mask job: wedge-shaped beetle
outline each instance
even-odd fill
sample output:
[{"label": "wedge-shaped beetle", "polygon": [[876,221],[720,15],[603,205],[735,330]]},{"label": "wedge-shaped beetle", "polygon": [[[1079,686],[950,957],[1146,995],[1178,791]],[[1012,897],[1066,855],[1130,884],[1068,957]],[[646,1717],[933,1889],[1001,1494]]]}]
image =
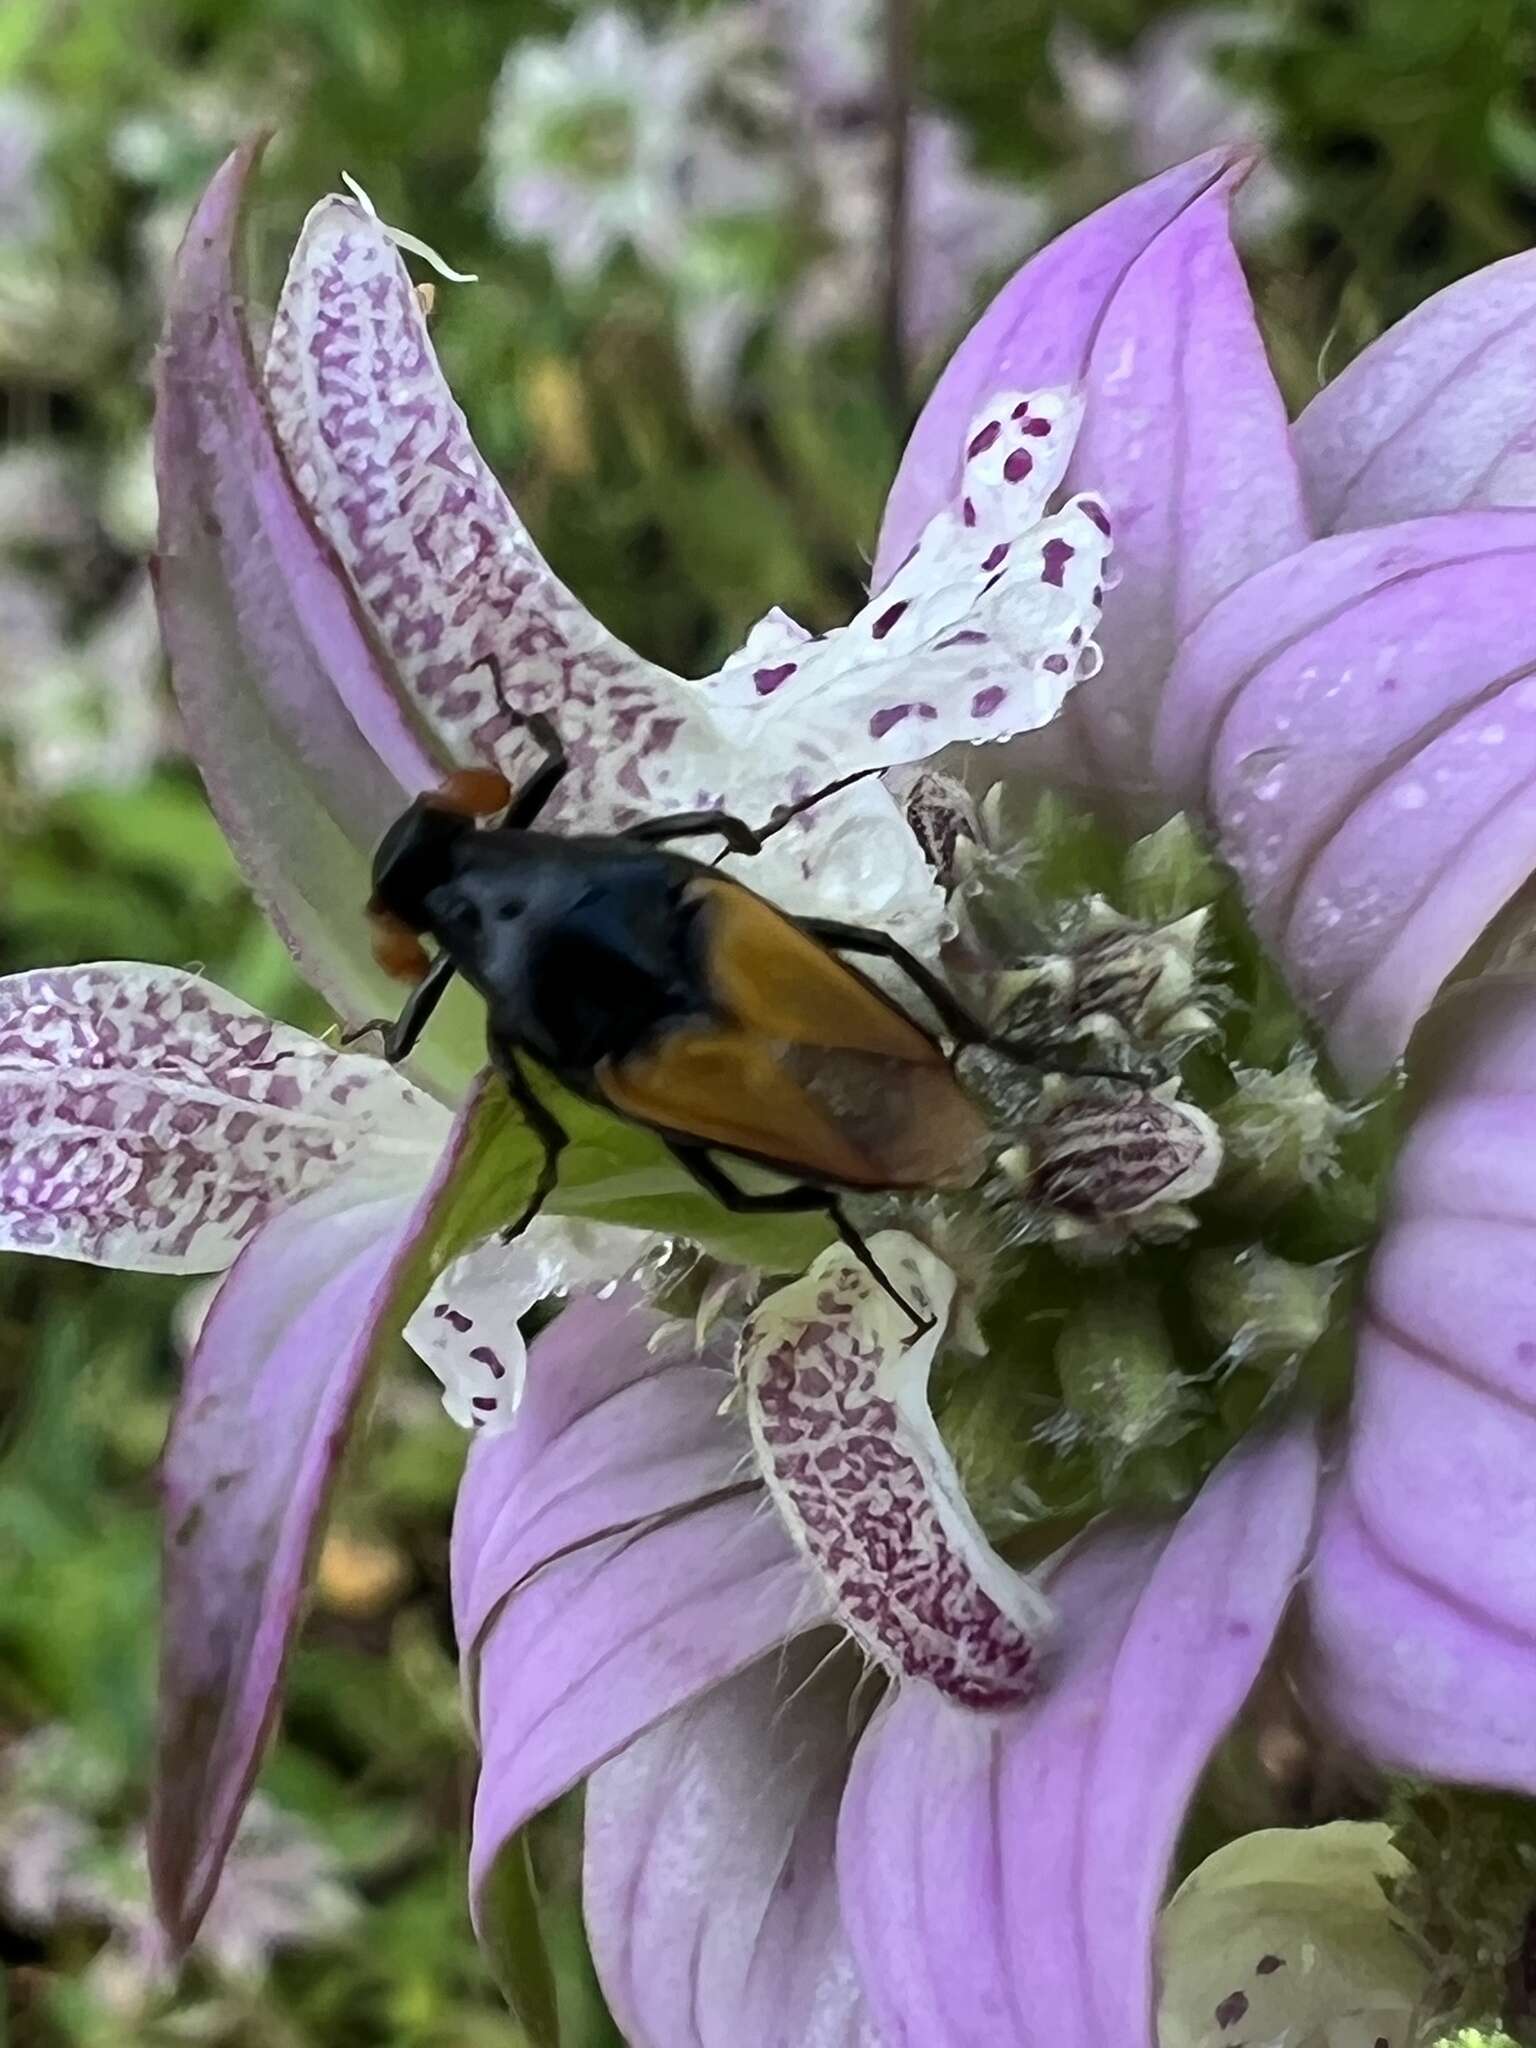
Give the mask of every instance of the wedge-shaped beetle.
[{"label": "wedge-shaped beetle", "polygon": [[[831,789],[780,810],[761,832],[724,812],[678,814],[641,822],[617,834],[557,836],[533,828],[568,767],[556,727],[539,714],[519,718],[545,759],[518,793],[495,770],[464,770],[412,804],[384,837],[373,862],[374,953],[388,973],[417,985],[396,1022],[379,1022],[388,1060],[407,1057],[455,973],[486,1000],[490,1058],[545,1147],[544,1170],[520,1229],[548,1197],[566,1133],[530,1083],[523,1060],[535,1062],[575,1094],[656,1132],[699,1184],[735,1213],[826,1210],[843,1238],[919,1326],[927,1327],[882,1274],[840,1200],[842,1193],[957,1188],[974,1184],[986,1164],[987,1123],[955,1078],[942,1042],[842,956],[876,957],[893,963],[916,987],[956,1046],[993,1041],[945,983],[885,934],[827,919],[790,917],[735,880],[663,843],[710,836],[746,853]],[[746,1190],[718,1162],[723,1153],[788,1176],[796,1185],[772,1193]]]}]

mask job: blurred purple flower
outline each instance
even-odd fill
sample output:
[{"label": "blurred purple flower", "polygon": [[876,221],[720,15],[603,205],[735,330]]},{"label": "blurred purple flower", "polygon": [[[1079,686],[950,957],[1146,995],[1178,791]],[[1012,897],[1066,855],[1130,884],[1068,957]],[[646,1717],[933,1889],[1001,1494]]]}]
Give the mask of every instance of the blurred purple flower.
[{"label": "blurred purple flower", "polygon": [[53,225],[54,211],[45,176],[45,159],[51,139],[48,112],[43,100],[10,86],[0,93],[0,246],[28,247],[42,241]]},{"label": "blurred purple flower", "polygon": [[[1226,76],[1223,66],[1232,53],[1273,43],[1281,33],[1281,20],[1266,11],[1217,6],[1186,9],[1154,24],[1142,34],[1124,59],[1104,54],[1080,25],[1063,18],[1052,32],[1052,57],[1069,105],[1101,151],[1104,137],[1119,138],[1130,175],[1143,179],[1168,170],[1208,148],[1263,150],[1277,126],[1272,111],[1259,96]],[[1261,158],[1233,201],[1233,224],[1240,240],[1259,237],[1286,225],[1299,204],[1293,183],[1277,166]]]},{"label": "blurred purple flower", "polygon": [[[143,1830],[117,1819],[125,1790],[119,1771],[63,1724],[38,1728],[8,1746],[0,1772],[0,1901],[17,1924],[34,1931],[81,1924],[108,1930],[109,1942],[91,1961],[87,1985],[115,2006],[138,2015],[150,2004],[163,1978],[161,1943],[152,1908]],[[359,1907],[332,1852],[295,1816],[258,1797],[250,1803],[232,1849],[223,1886],[197,1941],[199,1958],[220,1979],[247,1987],[264,1977],[275,1954],[283,1950],[324,1944],[345,1932],[355,1921]]]}]

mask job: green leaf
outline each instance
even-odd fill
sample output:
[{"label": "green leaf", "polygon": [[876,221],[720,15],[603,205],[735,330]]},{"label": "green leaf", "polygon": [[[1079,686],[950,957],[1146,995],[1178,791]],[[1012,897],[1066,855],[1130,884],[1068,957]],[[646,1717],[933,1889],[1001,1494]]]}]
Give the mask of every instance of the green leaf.
[{"label": "green leaf", "polygon": [[[697,1185],[653,1132],[625,1122],[543,1079],[538,1091],[572,1139],[561,1159],[559,1181],[548,1205],[552,1212],[661,1232],[689,1239],[724,1260],[770,1271],[801,1271],[834,1237],[829,1220],[820,1214],[746,1215],[733,1214]],[[746,1187],[751,1169],[733,1169]]]},{"label": "green leaf", "polygon": [[509,1840],[492,1867],[480,1897],[481,1942],[490,1968],[511,2009],[534,2048],[559,2048],[560,2032],[555,1981],[544,1941],[526,1831],[521,1831]]}]

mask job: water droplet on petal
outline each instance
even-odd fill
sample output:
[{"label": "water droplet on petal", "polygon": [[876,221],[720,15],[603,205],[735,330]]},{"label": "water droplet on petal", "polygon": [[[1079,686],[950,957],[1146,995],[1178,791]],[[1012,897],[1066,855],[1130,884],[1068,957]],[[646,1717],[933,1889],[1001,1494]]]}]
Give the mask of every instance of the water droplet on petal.
[{"label": "water droplet on petal", "polygon": [[1428,803],[1428,792],[1422,782],[1412,781],[1400,785],[1393,792],[1391,800],[1394,807],[1404,811],[1414,811],[1422,808]]}]

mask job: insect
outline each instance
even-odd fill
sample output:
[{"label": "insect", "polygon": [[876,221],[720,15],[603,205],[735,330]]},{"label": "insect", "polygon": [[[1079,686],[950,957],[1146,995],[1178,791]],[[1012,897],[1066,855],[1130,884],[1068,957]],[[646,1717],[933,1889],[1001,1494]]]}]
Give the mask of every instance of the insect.
[{"label": "insect", "polygon": [[[655,1132],[697,1183],[735,1213],[826,1211],[844,1240],[921,1331],[931,1326],[890,1283],[843,1205],[843,1194],[971,1186],[985,1167],[988,1124],[954,1076],[943,1042],[849,961],[849,955],[887,960],[909,979],[957,1047],[993,1040],[944,982],[886,934],[827,919],[791,917],[721,871],[673,849],[669,842],[716,836],[728,850],[753,853],[793,815],[856,777],[779,810],[761,831],[720,810],[643,820],[616,834],[559,836],[535,828],[569,766],[556,727],[540,713],[518,718],[545,758],[518,792],[496,770],[464,769],[413,802],[386,834],[375,855],[369,911],[379,965],[414,988],[397,1019],[362,1027],[381,1031],[388,1060],[406,1059],[455,974],[485,999],[490,1057],[544,1148],[543,1169],[520,1230],[550,1194],[567,1133],[530,1083],[525,1062],[534,1062],[577,1095]],[[787,1175],[794,1185],[767,1193],[743,1188],[720,1161],[721,1154]]]}]

